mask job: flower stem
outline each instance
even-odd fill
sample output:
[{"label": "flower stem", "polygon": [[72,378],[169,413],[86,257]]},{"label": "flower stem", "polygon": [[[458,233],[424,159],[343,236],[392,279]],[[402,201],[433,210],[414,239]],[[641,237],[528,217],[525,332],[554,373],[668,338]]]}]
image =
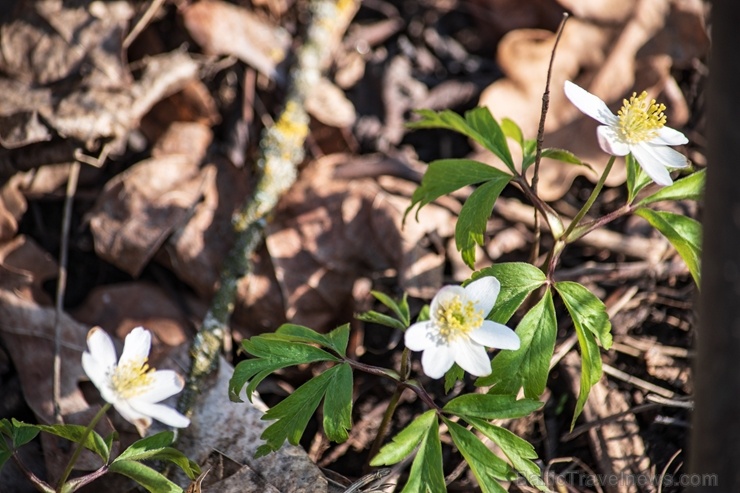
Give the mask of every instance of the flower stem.
[{"label": "flower stem", "polygon": [[39,478],[30,470],[23,463],[18,455],[17,451],[13,451],[12,457],[16,465],[29,480],[34,486],[37,490],[43,493],[54,493],[54,489],[49,485],[45,482]]},{"label": "flower stem", "polygon": [[111,407],[111,403],[105,403],[93,418],[85,429],[81,438],[74,451],[72,456],[57,485],[57,491],[61,492],[81,453],[84,448],[84,444],[92,431],[98,423],[110,408]]},{"label": "flower stem", "polygon": [[399,383],[391,397],[380,424],[375,438],[369,452],[368,457],[371,459],[377,454],[384,439],[387,433],[392,417],[394,414],[401,396],[405,388]]},{"label": "flower stem", "polygon": [[568,226],[563,236],[567,241],[571,241],[570,235],[593,205],[600,192],[602,189],[606,179],[614,163],[616,158],[615,156],[611,156],[603,172],[587,201]]}]

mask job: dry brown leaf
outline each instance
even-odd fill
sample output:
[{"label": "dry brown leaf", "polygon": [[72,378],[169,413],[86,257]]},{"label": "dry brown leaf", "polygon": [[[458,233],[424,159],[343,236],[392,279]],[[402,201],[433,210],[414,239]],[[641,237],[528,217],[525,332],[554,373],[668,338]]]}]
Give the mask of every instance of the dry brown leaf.
[{"label": "dry brown leaf", "polygon": [[95,249],[99,256],[132,275],[137,276],[161,246],[174,231],[186,223],[200,199],[206,184],[213,180],[213,173],[199,168],[190,156],[177,154],[145,160],[135,165],[107,183],[95,207],[90,214],[90,226],[94,237]]},{"label": "dry brown leaf", "polygon": [[289,35],[281,28],[272,24],[266,19],[261,18],[245,8],[217,0],[206,0],[192,4],[181,10],[185,26],[192,37],[208,54],[233,55],[273,79],[279,77],[276,67],[284,58],[291,40]]},{"label": "dry brown leaf", "polygon": [[20,297],[28,301],[32,300],[42,304],[50,304],[50,298],[43,289],[42,285],[45,281],[55,278],[58,274],[58,267],[56,261],[32,239],[23,235],[19,235],[4,243],[0,243],[0,289],[11,291]]},{"label": "dry brown leaf", "polygon": [[349,127],[354,124],[356,118],[356,114],[354,106],[347,98],[342,90],[326,78],[321,78],[317,84],[313,87],[305,102],[305,106],[310,115],[326,125],[334,127]]}]

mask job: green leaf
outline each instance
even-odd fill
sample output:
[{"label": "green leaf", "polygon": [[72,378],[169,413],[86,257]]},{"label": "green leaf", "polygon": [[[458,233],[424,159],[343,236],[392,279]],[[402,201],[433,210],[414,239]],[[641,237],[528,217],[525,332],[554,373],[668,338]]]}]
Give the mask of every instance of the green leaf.
[{"label": "green leaf", "polygon": [[457,381],[462,381],[464,377],[464,371],[457,363],[453,363],[452,367],[445,373],[445,380],[444,385],[445,393],[449,393],[449,391],[453,388]]},{"label": "green leaf", "polygon": [[[8,459],[12,457],[13,452],[11,449],[4,436],[0,435],[0,470],[2,470],[3,466]],[[4,434],[4,430],[3,431]]]},{"label": "green leaf", "polygon": [[524,147],[524,139],[523,134],[520,127],[512,120],[506,117],[504,117],[501,122],[501,128],[505,136],[512,139],[518,143],[523,150]]},{"label": "green leaf", "polygon": [[307,327],[293,324],[283,324],[278,328],[274,334],[265,334],[269,338],[276,338],[293,342],[313,343],[318,344],[331,349],[344,357],[345,354],[349,336],[349,323],[335,329],[326,335],[317,332]]},{"label": "green leaf", "polygon": [[408,326],[397,319],[373,310],[356,314],[355,317],[359,320],[386,326],[402,331],[406,330]]},{"label": "green leaf", "polygon": [[546,492],[550,491],[544,482],[541,478],[542,474],[538,466],[532,460],[538,457],[532,445],[508,430],[492,424],[480,419],[475,418],[467,419],[466,417],[466,421],[487,437],[497,445],[498,445],[514,467],[528,482],[540,490]]},{"label": "green leaf", "polygon": [[646,197],[639,202],[637,206],[645,206],[655,202],[667,200],[683,200],[685,199],[698,200],[702,197],[705,184],[706,170],[701,170],[674,182],[672,185],[660,189],[655,193]]},{"label": "green leaf", "polygon": [[461,210],[456,226],[455,235],[457,249],[462,252],[462,258],[469,267],[474,268],[475,258],[475,245],[483,245],[487,223],[492,211],[495,202],[511,178],[511,176],[504,174],[499,177],[492,179],[481,185],[469,196]]},{"label": "green leaf", "polygon": [[435,416],[423,437],[418,451],[411,468],[409,475],[409,479],[401,493],[434,493],[446,491],[446,487],[443,472],[443,467],[441,445],[439,434],[439,427],[438,422]]},{"label": "green leaf", "polygon": [[200,468],[196,463],[188,459],[183,453],[176,449],[169,446],[174,442],[174,433],[170,431],[165,431],[139,440],[133,443],[112,462],[125,461],[161,460],[170,462],[181,468],[187,475],[192,480],[200,474]]},{"label": "green leaf", "polygon": [[109,467],[109,471],[124,475],[132,479],[152,493],[181,493],[184,491],[180,487],[155,470],[139,462],[131,460],[114,461]]},{"label": "green leaf", "polygon": [[486,419],[512,419],[526,416],[542,407],[543,403],[538,400],[530,399],[523,399],[517,400],[515,395],[476,394],[472,393],[470,394],[464,394],[451,400],[443,407],[443,411],[460,416],[468,417],[468,416]]},{"label": "green leaf", "polygon": [[[266,428],[261,437],[266,443],[258,448],[254,457],[261,457],[279,449],[286,440],[293,445],[297,445],[308,423],[328,389],[332,387],[332,392],[340,392],[346,396],[346,389],[337,388],[347,381],[341,368],[349,366],[345,363],[333,367],[313,378],[301,386],[285,399],[267,411],[261,419],[266,420],[277,420]],[[346,422],[346,416],[339,417],[338,423]],[[339,429],[332,429],[332,433],[336,436],[340,434]],[[341,424],[331,423],[331,426],[341,427]],[[351,391],[351,377],[350,379],[350,393]],[[338,406],[336,402],[331,405]]]},{"label": "green leaf", "polygon": [[492,375],[480,378],[475,384],[479,386],[492,385],[491,393],[516,395],[522,386],[524,390],[524,395],[528,398],[535,399],[539,397],[545,388],[549,371],[549,363],[553,353],[557,330],[557,321],[551,292],[548,288],[542,299],[524,316],[516,330],[521,342],[521,348],[515,351],[502,351],[492,360]]},{"label": "green leaf", "polygon": [[28,424],[17,420],[13,418],[11,422],[8,422],[7,419],[2,420],[7,423],[12,439],[14,449],[17,449],[33,440],[38,434],[41,429],[38,425]]},{"label": "green leaf", "polygon": [[450,110],[435,112],[431,110],[419,110],[415,112],[422,117],[419,121],[407,123],[408,128],[439,128],[452,130],[467,136],[477,142],[500,158],[513,173],[514,168],[512,159],[504,133],[487,108],[483,107],[477,107],[465,113],[465,118]]},{"label": "green leaf", "polygon": [[476,435],[462,426],[450,420],[443,418],[448,427],[449,432],[454,443],[469,465],[483,493],[506,493],[505,489],[499,484],[498,480],[514,480],[516,476],[509,465],[486,447]]},{"label": "green leaf", "polygon": [[609,349],[612,344],[611,325],[604,303],[599,299],[584,286],[575,282],[564,281],[555,283],[555,288],[559,294],[576,326],[591,332],[598,340],[604,349]]},{"label": "green leaf", "polygon": [[375,457],[371,460],[370,465],[374,467],[385,465],[392,465],[400,462],[410,455],[425,436],[433,423],[437,424],[437,417],[434,410],[429,410],[415,419],[400,432],[392,438],[392,441],[383,446]]},{"label": "green leaf", "polygon": [[257,357],[238,363],[229,382],[229,391],[230,397],[233,401],[240,402],[239,394],[242,388],[247,385],[246,393],[251,402],[253,393],[260,382],[271,373],[280,368],[319,361],[340,361],[336,357],[321,349],[307,344],[298,343],[282,339],[287,336],[298,337],[288,333],[283,335],[271,334],[256,336],[242,342],[244,350]]},{"label": "green leaf", "polygon": [[640,208],[634,212],[645,219],[654,227],[664,235],[675,248],[686,264],[696,284],[700,287],[700,268],[701,246],[702,228],[700,223],[688,217],[672,213],[644,208]]},{"label": "green leaf", "polygon": [[337,365],[336,375],[333,382],[331,391],[327,392],[324,402],[323,424],[326,435],[330,440],[337,442],[343,442],[347,440],[348,436],[348,431],[352,425],[351,415],[352,411],[353,379],[352,371],[349,364]]},{"label": "green leaf", "polygon": [[398,303],[387,295],[381,292],[372,290],[371,293],[375,298],[388,308],[392,310],[403,324],[407,327],[410,325],[410,315],[406,292]]},{"label": "green leaf", "polygon": [[563,281],[555,284],[555,288],[560,295],[574,323],[581,351],[581,357],[582,363],[579,394],[571,424],[571,430],[582,411],[591,389],[600,380],[602,373],[602,363],[597,341],[606,349],[610,349],[612,342],[611,327],[605,305],[584,286],[574,282]]},{"label": "green leaf", "polygon": [[536,151],[537,143],[535,139],[529,139],[524,142],[523,152],[522,173],[523,173],[535,162],[536,158]]},{"label": "green leaf", "polygon": [[411,204],[405,212],[404,217],[418,205],[419,209],[440,197],[465,186],[481,183],[495,178],[510,177],[507,173],[481,162],[467,159],[444,159],[434,161],[429,164],[419,187],[413,194]]},{"label": "green leaf", "polygon": [[652,180],[642,168],[632,154],[628,154],[625,158],[627,177],[626,181],[628,194],[628,203],[631,203],[640,191],[646,186],[652,182]]},{"label": "green leaf", "polygon": [[563,149],[555,148],[546,148],[542,150],[542,157],[552,159],[569,164],[584,166],[594,171],[596,171],[589,164],[582,161],[576,155],[569,151]]},{"label": "green leaf", "polygon": [[481,270],[473,275],[473,280],[486,276],[495,276],[501,284],[501,289],[495,305],[488,318],[499,323],[506,323],[529,295],[533,291],[545,283],[547,279],[542,271],[530,264],[519,262],[497,264]]},{"label": "green leaf", "polygon": [[[26,428],[25,436],[30,436],[31,430],[35,428],[36,432],[33,435],[37,434],[39,430],[65,439],[77,443],[81,443],[83,435],[86,433],[86,426],[68,424],[66,425],[34,425],[16,422],[16,428]],[[108,462],[110,451],[105,441],[98,433],[93,430],[87,436],[83,444],[85,448],[100,456],[103,462]]]}]

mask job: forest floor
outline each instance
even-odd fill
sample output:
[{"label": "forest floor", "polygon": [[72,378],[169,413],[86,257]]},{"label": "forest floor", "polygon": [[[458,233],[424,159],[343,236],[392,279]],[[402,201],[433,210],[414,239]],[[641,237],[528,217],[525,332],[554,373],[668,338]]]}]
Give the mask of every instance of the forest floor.
[{"label": "forest floor", "polygon": [[[261,134],[279,114],[286,95],[286,85],[310,15],[307,0],[162,1],[14,0],[0,14],[0,188],[0,417],[47,423],[54,420],[51,382],[60,254],[66,244],[62,358],[62,413],[69,422],[84,422],[99,399],[78,363],[88,328],[98,325],[121,340],[134,326],[143,325],[155,333],[154,363],[188,371],[187,351],[217,288],[223,261],[234,242],[230,216],[252,195]],[[578,112],[563,95],[563,82],[571,79],[617,108],[622,98],[643,90],[667,105],[668,124],[686,134],[690,142],[683,150],[697,169],[705,165],[704,91],[708,50],[707,5],[699,0],[522,0],[367,0],[351,9],[354,15],[337,21],[338,36],[323,78],[305,103],[312,120],[299,177],[270,217],[265,240],[253,255],[254,272],[239,282],[225,360],[233,364],[245,356],[237,350],[242,340],[275,329],[288,320],[323,332],[351,323],[350,352],[365,364],[398,366],[403,346],[400,332],[356,320],[354,313],[383,309],[369,291],[376,290],[397,298],[407,292],[414,317],[442,285],[461,283],[472,275],[455,246],[455,223],[470,186],[423,208],[419,218],[402,218],[430,160],[468,157],[496,165],[495,159],[461,135],[441,130],[413,130],[405,126],[417,109],[465,111],[480,105],[517,122],[528,139],[536,136],[554,35],[566,11],[570,13],[553,64],[544,145],[569,149],[592,167],[543,160],[538,191],[562,216],[573,217],[589,195],[608,158],[598,149],[594,121]],[[551,489],[578,492],[679,492],[682,485],[661,480],[684,473],[692,394],[691,366],[697,290],[687,267],[665,238],[638,217],[630,215],[565,250],[555,278],[581,282],[606,303],[615,344],[602,354],[604,372],[574,429],[570,429],[580,370],[573,325],[561,323],[542,410],[506,427],[533,443]],[[310,422],[301,444],[309,460],[339,486],[368,474],[368,453],[393,388],[372,376],[356,375],[354,425],[347,443],[329,443],[320,429],[320,415]],[[533,211],[517,188],[507,187],[496,204],[474,267],[530,259],[534,236]],[[318,371],[300,366],[267,378],[257,390],[267,406],[274,405]],[[49,438],[33,442],[23,456],[37,476],[55,475],[68,451]],[[606,214],[626,201],[624,164],[618,161],[592,214]],[[204,480],[203,491],[229,491],[216,483],[244,464],[233,455],[215,447],[199,455],[220,466]],[[451,492],[480,491],[449,442],[443,452]],[[391,432],[395,433],[426,409],[410,392],[403,395]],[[34,491],[10,462],[0,473],[0,491]],[[282,491],[313,491],[305,485],[279,486],[282,467],[254,466],[262,480]],[[474,387],[470,378],[446,395],[442,383],[421,377],[428,391],[442,402]],[[75,161],[82,164],[72,203],[69,230],[64,232],[65,197]],[[700,219],[701,204],[685,200],[668,205],[672,211]],[[130,424],[113,420],[124,442],[136,436]],[[132,484],[111,480],[108,491],[128,491]],[[598,474],[622,477],[618,485],[592,479]],[[546,230],[542,233],[542,252],[553,244]],[[513,483],[509,491],[533,491],[523,483]],[[403,484],[404,470],[392,479]]]}]

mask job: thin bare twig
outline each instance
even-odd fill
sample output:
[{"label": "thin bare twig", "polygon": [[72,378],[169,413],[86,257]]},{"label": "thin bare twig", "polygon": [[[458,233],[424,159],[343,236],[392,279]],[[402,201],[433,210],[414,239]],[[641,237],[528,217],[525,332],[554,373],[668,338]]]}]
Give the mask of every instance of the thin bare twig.
[{"label": "thin bare twig", "polygon": [[123,49],[126,50],[149,23],[152,19],[165,0],[153,0],[145,12],[125,38],[122,44]]},{"label": "thin bare twig", "polygon": [[58,278],[57,283],[55,306],[54,333],[54,349],[53,372],[52,390],[54,413],[56,423],[62,423],[60,402],[61,398],[61,318],[63,309],[64,296],[66,289],[69,235],[73,203],[73,199],[76,192],[80,168],[79,161],[74,161],[70,167],[64,203],[59,258]]}]

